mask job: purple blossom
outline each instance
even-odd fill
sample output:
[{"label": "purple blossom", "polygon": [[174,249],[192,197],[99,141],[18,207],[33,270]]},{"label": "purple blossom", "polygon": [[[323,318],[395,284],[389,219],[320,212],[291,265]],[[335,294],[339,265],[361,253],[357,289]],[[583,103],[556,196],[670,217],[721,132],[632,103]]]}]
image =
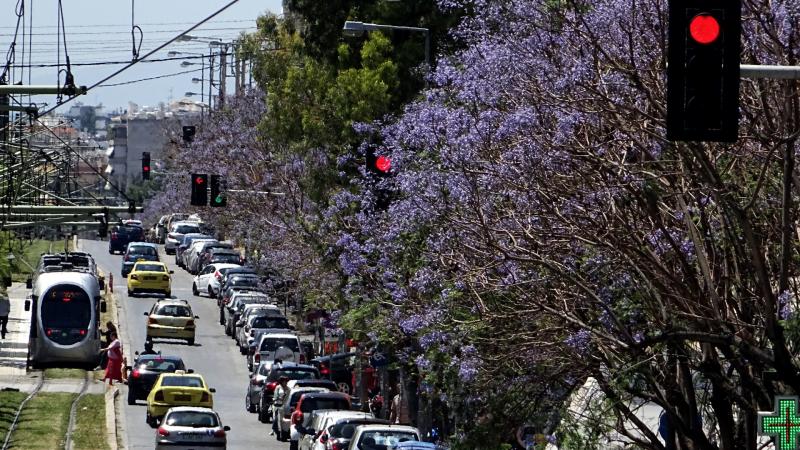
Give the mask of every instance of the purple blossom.
[{"label": "purple blossom", "polygon": [[564,340],[564,343],[575,351],[580,354],[585,354],[588,352],[591,341],[591,335],[590,330],[582,329],[577,332],[570,335]]}]

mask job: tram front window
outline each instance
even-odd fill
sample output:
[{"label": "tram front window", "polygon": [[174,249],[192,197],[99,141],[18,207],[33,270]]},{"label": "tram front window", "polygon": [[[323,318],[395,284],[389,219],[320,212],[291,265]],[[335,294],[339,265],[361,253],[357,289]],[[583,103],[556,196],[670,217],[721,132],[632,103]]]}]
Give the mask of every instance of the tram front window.
[{"label": "tram front window", "polygon": [[89,296],[82,289],[71,286],[56,286],[48,291],[41,300],[41,324],[46,336],[51,340],[57,343],[67,345],[79,342],[85,338],[89,332],[88,328],[91,320],[91,302]]}]

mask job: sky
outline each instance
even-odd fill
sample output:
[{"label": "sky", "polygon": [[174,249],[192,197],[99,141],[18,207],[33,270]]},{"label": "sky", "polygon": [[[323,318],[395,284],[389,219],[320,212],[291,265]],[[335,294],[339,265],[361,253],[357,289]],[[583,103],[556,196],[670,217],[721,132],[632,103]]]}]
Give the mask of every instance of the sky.
[{"label": "sky", "polygon": [[[76,85],[90,86],[121,68],[125,64],[81,66],[77,64],[101,62],[130,62],[132,57],[131,6],[135,6],[135,22],[143,31],[140,57],[194,25],[227,4],[231,0],[62,0],[67,49]],[[90,105],[103,104],[108,112],[117,108],[127,109],[129,100],[145,107],[183,97],[186,92],[200,92],[200,83],[192,83],[192,77],[201,78],[200,65],[181,67],[181,60],[154,62],[140,62],[110,80],[106,84],[120,83],[188,71],[194,72],[118,86],[98,87],[74,100]],[[17,66],[64,64],[64,44],[58,45],[58,0],[1,0],[0,5],[0,50],[7,56],[17,27],[17,5],[24,4],[24,39],[21,25],[16,39],[15,62]],[[281,14],[281,0],[240,0],[189,34],[206,40],[173,43],[147,59],[167,58],[169,50],[208,54],[208,40],[231,41],[243,31],[255,31],[256,17],[267,12]],[[57,67],[36,68],[15,69],[12,81],[24,84],[56,85]],[[56,102],[55,96],[33,96],[30,101],[51,106]],[[207,64],[204,75],[207,91],[208,68]],[[228,81],[228,90],[232,90],[233,78]],[[69,103],[58,110],[65,113]],[[60,61],[57,51],[60,47]]]}]

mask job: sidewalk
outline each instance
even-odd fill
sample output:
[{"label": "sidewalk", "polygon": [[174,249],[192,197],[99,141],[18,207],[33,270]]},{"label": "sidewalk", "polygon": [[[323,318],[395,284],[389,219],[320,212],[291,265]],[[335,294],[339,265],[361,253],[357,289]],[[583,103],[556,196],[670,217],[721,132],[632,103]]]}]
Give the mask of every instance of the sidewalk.
[{"label": "sidewalk", "polygon": [[24,311],[24,302],[29,292],[24,283],[14,283],[8,290],[11,307],[7,329],[6,339],[0,341],[0,377],[21,377],[26,378],[27,353],[31,313]]}]

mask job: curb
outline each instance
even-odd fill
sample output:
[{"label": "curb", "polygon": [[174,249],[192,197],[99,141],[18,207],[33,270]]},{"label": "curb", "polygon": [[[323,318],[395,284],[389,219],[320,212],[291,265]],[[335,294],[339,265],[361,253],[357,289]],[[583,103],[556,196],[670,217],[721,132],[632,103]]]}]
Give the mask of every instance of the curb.
[{"label": "curb", "polygon": [[119,393],[118,388],[114,387],[113,389],[109,390],[105,393],[105,407],[106,429],[106,440],[110,450],[118,450],[117,435],[117,425],[115,407],[115,401]]}]

